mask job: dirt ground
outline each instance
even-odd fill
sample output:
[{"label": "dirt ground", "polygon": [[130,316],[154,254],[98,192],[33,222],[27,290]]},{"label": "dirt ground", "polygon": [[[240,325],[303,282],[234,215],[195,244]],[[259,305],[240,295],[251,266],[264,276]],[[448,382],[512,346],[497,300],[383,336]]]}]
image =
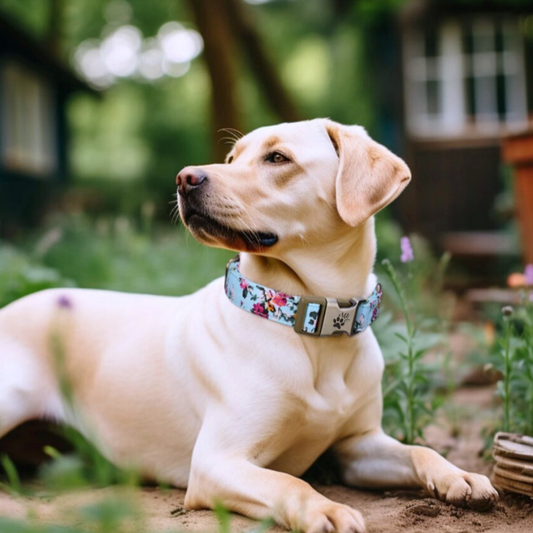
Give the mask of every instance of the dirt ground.
[{"label": "dirt ground", "polygon": [[[458,509],[427,497],[423,492],[401,491],[375,492],[355,490],[336,485],[316,485],[317,490],[333,500],[353,506],[362,512],[366,519],[369,533],[492,533],[533,533],[533,500],[504,494],[492,512],[480,513],[465,509]],[[491,412],[490,407],[493,391],[492,387],[478,387],[459,390],[455,395],[455,404],[460,413],[461,421],[459,437],[451,437],[445,421],[430,427],[427,432],[428,443],[461,468],[490,475],[491,465],[486,463],[478,456],[481,448],[480,428]],[[176,531],[209,533],[218,531],[218,521],[211,511],[186,511],[183,507],[184,491],[145,487],[134,491],[130,496],[144,515],[145,524],[150,532]],[[0,492],[0,516],[18,518],[30,517],[40,523],[80,524],[80,518],[75,509],[102,499],[108,499],[114,496],[124,496],[124,489],[108,488],[65,495],[46,500],[34,498],[14,499]],[[257,525],[254,521],[235,515],[232,521],[232,531],[238,533],[252,529]],[[270,531],[283,531],[276,527]]]}]

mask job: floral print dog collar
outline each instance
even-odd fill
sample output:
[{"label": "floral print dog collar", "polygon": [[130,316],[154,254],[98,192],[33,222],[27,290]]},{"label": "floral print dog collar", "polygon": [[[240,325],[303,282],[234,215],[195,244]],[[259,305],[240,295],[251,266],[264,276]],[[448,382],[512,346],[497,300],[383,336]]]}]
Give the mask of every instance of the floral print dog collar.
[{"label": "floral print dog collar", "polygon": [[335,336],[345,333],[351,336],[362,332],[373,322],[377,319],[382,298],[382,289],[379,283],[367,299],[342,301],[331,298],[289,295],[254,283],[242,276],[239,270],[239,256],[235,256],[227,265],[225,281],[225,292],[230,301],[240,308],[260,317],[293,327],[297,333],[315,336]]}]

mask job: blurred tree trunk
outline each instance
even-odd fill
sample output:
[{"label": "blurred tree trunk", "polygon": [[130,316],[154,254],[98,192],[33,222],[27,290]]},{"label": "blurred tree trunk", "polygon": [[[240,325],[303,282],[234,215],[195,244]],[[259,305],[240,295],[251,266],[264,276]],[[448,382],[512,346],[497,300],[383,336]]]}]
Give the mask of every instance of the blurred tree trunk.
[{"label": "blurred tree trunk", "polygon": [[62,29],[64,9],[64,0],[49,0],[49,7],[46,40],[47,46],[54,56],[60,58],[62,51]]},{"label": "blurred tree trunk", "polygon": [[236,44],[231,33],[227,12],[224,8],[223,3],[218,0],[187,0],[190,7],[195,17],[198,28],[204,40],[204,57],[207,65],[211,83],[212,127],[212,151],[217,162],[222,161],[227,151],[227,146],[219,142],[219,130],[223,128],[234,128],[238,130],[242,130],[241,114],[238,99],[238,71],[236,61]]},{"label": "blurred tree trunk", "polygon": [[241,0],[186,0],[195,17],[198,28],[204,40],[204,55],[211,81],[212,95],[213,152],[219,162],[228,150],[226,146],[218,142],[220,128],[233,128],[242,131],[243,125],[241,107],[239,103],[239,71],[237,61],[239,51],[248,59],[251,71],[267,103],[282,121],[295,121],[301,118],[289,94],[283,84],[279,73],[274,64],[267,55],[252,19]]},{"label": "blurred tree trunk", "polygon": [[263,47],[260,36],[246,7],[241,0],[219,0],[225,7],[233,31],[239,40],[242,51],[247,57],[252,71],[256,78],[258,85],[270,107],[282,121],[296,121],[302,119],[296,107],[284,85],[276,68]]}]

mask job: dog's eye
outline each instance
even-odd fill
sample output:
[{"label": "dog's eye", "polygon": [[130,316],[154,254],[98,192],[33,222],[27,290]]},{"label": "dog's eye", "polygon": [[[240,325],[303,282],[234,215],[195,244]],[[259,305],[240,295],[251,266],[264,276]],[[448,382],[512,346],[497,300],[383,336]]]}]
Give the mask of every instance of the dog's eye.
[{"label": "dog's eye", "polygon": [[233,160],[233,156],[229,156],[227,160],[227,164],[231,164]]},{"label": "dog's eye", "polygon": [[288,158],[279,152],[273,152],[269,154],[266,156],[265,161],[272,163],[281,163],[288,162],[290,158]]}]

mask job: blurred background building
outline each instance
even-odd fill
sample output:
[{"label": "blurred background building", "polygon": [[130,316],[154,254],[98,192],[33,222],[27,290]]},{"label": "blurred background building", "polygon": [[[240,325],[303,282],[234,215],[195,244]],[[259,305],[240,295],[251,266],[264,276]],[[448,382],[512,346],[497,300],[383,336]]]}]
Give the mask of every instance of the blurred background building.
[{"label": "blurred background building", "polygon": [[38,223],[45,205],[61,192],[60,184],[64,183],[67,177],[67,140],[69,133],[69,125],[66,116],[67,98],[75,91],[90,91],[89,87],[60,62],[50,50],[19,29],[0,14],[0,215],[4,232],[8,234],[18,226]]},{"label": "blurred background building", "polygon": [[497,196],[503,189],[500,152],[501,137],[525,129],[533,109],[533,43],[524,36],[520,26],[528,21],[526,4],[515,5],[511,2],[452,2],[408,2],[400,15],[398,36],[390,45],[401,52],[395,58],[400,65],[396,70],[401,77],[393,83],[383,84],[389,88],[403,86],[403,98],[398,99],[391,88],[386,96],[396,117],[401,117],[400,136],[404,151],[416,178],[400,203],[402,218],[408,227],[432,236],[444,232],[496,229],[498,224],[494,209]]},{"label": "blurred background building", "polygon": [[152,208],[157,219],[168,220],[176,173],[185,165],[221,161],[235,130],[245,132],[265,124],[324,116],[346,123],[363,124],[375,138],[405,158],[413,170],[413,183],[392,209],[396,219],[406,231],[416,231],[430,238],[433,246],[449,248],[458,255],[475,256],[478,263],[495,256],[519,257],[518,241],[508,229],[514,224],[512,172],[501,163],[501,140],[511,133],[528,130],[533,112],[533,1],[527,0],[161,0],[0,0],[0,90],[1,94],[0,235],[12,238],[37,225],[48,212],[120,213],[137,218]]},{"label": "blurred background building", "polygon": [[369,65],[374,65],[377,95],[376,124],[378,137],[402,154],[410,165],[414,178],[411,185],[393,207],[404,228],[424,234],[437,245],[461,257],[469,268],[481,276],[503,257],[512,258],[519,254],[518,242],[503,230],[514,215],[509,169],[504,167],[501,156],[502,138],[528,129],[533,111],[533,42],[531,34],[533,2],[451,0],[446,2],[434,0],[411,0],[403,3],[400,9],[381,18],[366,33],[370,45]]}]

